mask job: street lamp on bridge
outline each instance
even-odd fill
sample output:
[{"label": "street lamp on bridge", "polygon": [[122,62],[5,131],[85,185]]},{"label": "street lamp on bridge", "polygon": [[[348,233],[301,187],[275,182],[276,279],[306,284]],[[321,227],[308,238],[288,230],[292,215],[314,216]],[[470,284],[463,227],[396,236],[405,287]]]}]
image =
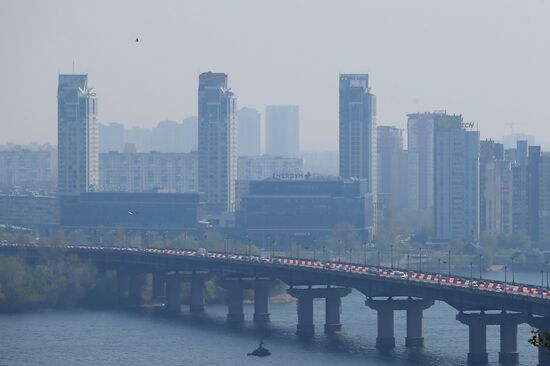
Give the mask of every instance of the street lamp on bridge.
[{"label": "street lamp on bridge", "polygon": [[472,286],[473,276],[473,262],[470,262],[470,287]]},{"label": "street lamp on bridge", "polygon": [[483,255],[481,254],[479,254],[479,269],[480,273],[479,275],[479,279],[482,280],[482,259]]},{"label": "street lamp on bridge", "polygon": [[422,270],[422,249],[420,246],[419,251],[419,271],[421,274]]},{"label": "street lamp on bridge", "polygon": [[512,255],[511,260],[512,258],[512,285],[515,285],[515,255],[516,254]]},{"label": "street lamp on bridge", "polygon": [[394,268],[393,259],[393,244],[391,244],[390,247],[390,268],[392,269]]}]

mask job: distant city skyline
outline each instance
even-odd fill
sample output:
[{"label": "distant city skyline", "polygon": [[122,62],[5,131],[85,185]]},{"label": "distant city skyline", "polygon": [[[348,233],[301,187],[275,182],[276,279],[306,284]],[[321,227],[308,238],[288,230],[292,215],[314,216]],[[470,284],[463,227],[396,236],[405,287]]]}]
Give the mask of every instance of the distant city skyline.
[{"label": "distant city skyline", "polygon": [[[76,72],[89,74],[89,84],[101,95],[98,122],[118,122],[128,126],[150,127],[163,118],[178,121],[196,114],[196,85],[199,73],[211,70],[223,70],[229,74],[234,88],[239,91],[239,106],[250,106],[262,112],[270,104],[294,104],[301,108],[301,145],[304,150],[336,150],[338,126],[337,83],[339,73],[365,72],[370,75],[378,96],[378,123],[406,128],[406,114],[446,109],[450,113],[462,113],[466,120],[478,122],[482,138],[498,138],[513,131],[541,137],[540,144],[550,145],[549,110],[546,99],[546,86],[550,80],[550,51],[544,45],[550,44],[550,3],[539,0],[464,2],[425,0],[425,7],[415,6],[408,1],[380,2],[351,1],[345,8],[336,2],[318,1],[313,12],[311,6],[284,0],[260,5],[245,0],[186,2],[167,1],[161,5],[120,1],[115,5],[105,2],[73,2],[61,0],[54,3],[7,1],[0,3],[0,72],[1,143],[55,142],[56,112],[51,91],[55,89],[58,74],[72,71],[74,62]],[[209,14],[209,31],[202,32],[204,14]],[[34,108],[25,108],[21,101],[31,98]],[[226,32],[229,20],[232,32]],[[285,27],[278,26],[284,17]]]}]

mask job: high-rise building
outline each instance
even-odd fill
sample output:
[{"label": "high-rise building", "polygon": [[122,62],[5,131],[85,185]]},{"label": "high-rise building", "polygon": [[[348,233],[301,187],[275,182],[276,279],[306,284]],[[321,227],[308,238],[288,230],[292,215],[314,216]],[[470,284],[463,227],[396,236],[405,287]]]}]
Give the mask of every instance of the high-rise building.
[{"label": "high-rise building", "polygon": [[389,208],[401,208],[407,203],[400,200],[401,196],[400,191],[400,185],[401,177],[407,173],[401,170],[401,164],[403,148],[403,130],[392,126],[377,126],[377,170],[378,168],[377,177],[378,199],[379,209],[382,206]]},{"label": "high-rise building", "polygon": [[540,196],[540,170],[541,150],[540,146],[529,146],[528,151],[528,169],[527,184],[528,206],[528,217],[527,221],[529,238],[537,243],[539,240],[539,212]]},{"label": "high-rise building", "polygon": [[235,210],[235,183],[237,175],[237,136],[235,115],[236,105],[236,99],[233,92],[228,88],[228,79],[227,74],[221,73],[205,72],[200,75],[198,93],[198,129],[199,183],[199,191],[204,193],[208,211],[212,213],[220,213]]},{"label": "high-rise building", "polygon": [[436,239],[445,241],[456,240],[469,240],[476,241],[479,237],[479,132],[467,130],[472,125],[464,123],[461,115],[455,115],[439,114],[434,122],[434,230]]},{"label": "high-rise building", "polygon": [[103,124],[99,123],[99,153],[105,153],[111,151],[123,152],[124,147],[124,135],[125,133],[123,124],[117,123]]},{"label": "high-rise building", "polygon": [[138,152],[150,152],[152,149],[152,134],[151,129],[138,127],[133,127],[129,129],[126,129],[125,134],[125,138],[126,144],[133,144]]},{"label": "high-rise building", "polygon": [[513,133],[505,136],[504,135],[502,140],[505,148],[515,148],[518,140],[525,140],[527,141],[529,146],[531,146],[535,144],[535,140],[534,136],[528,135],[521,133]]},{"label": "high-rise building", "polygon": [[100,190],[106,192],[149,192],[153,191],[172,192],[198,192],[197,182],[198,164],[197,152],[185,153],[162,153],[158,152],[140,153],[128,153],[110,152],[100,154]]},{"label": "high-rise building", "polygon": [[261,153],[260,141],[261,137],[260,130],[260,114],[255,108],[246,108],[246,107],[238,110],[236,114],[237,124],[238,146],[238,156],[259,156]]},{"label": "high-rise building", "polygon": [[538,214],[538,238],[537,240],[540,247],[545,247],[547,248],[550,243],[550,153],[544,152],[540,154],[539,167],[539,175]]},{"label": "high-rise building", "polygon": [[520,165],[513,161],[512,166],[513,183],[512,204],[512,228],[513,232],[519,232],[528,233],[528,217],[529,213],[528,204],[528,169],[527,165]]},{"label": "high-rise building", "polygon": [[184,132],[183,125],[175,121],[167,120],[163,120],[158,123],[157,126],[152,129],[152,150],[164,153],[178,153],[184,151],[183,146]]},{"label": "high-rise building", "polygon": [[377,198],[377,176],[376,117],[376,102],[369,86],[367,74],[340,74],[339,81],[339,169],[341,178],[354,178],[366,181],[367,191],[372,201],[372,208],[371,233],[376,232]]},{"label": "high-rise building", "polygon": [[294,105],[279,106],[266,106],[266,154],[273,156],[299,157],[299,107]]},{"label": "high-rise building", "polygon": [[493,160],[480,167],[480,176],[483,169],[485,177],[483,191],[480,187],[480,201],[484,201],[484,210],[480,212],[480,223],[483,222],[483,228],[481,232],[493,237],[500,235],[508,236],[512,233],[513,205],[513,175],[511,162],[503,160]]},{"label": "high-rise building", "polygon": [[412,209],[426,210],[430,212],[433,208],[433,193],[434,189],[433,184],[433,159],[434,119],[439,115],[445,114],[445,112],[437,111],[432,113],[417,113],[407,115],[408,119],[407,126],[408,149],[409,169],[408,184],[409,206]]},{"label": "high-rise building", "polygon": [[195,115],[190,117],[186,118],[182,121],[183,133],[183,138],[182,142],[183,146],[182,151],[185,152],[197,151],[198,137],[198,119]]},{"label": "high-rise building", "polygon": [[71,74],[67,75],[59,75],[58,96],[58,195],[77,195],[81,193],[95,190],[99,184],[98,128],[96,119],[97,109],[97,101],[95,91],[87,86],[87,75]]},{"label": "high-rise building", "polygon": [[528,161],[528,144],[527,140],[517,140],[516,149],[516,160],[519,165],[526,165]]},{"label": "high-rise building", "polygon": [[41,191],[50,193],[56,191],[57,161],[57,151],[49,145],[45,145],[41,150],[35,151],[17,148],[5,151],[0,151],[0,190],[4,190],[8,192],[16,192]]},{"label": "high-rise building", "polygon": [[514,204],[514,182],[513,161],[504,159],[504,155],[503,144],[494,142],[493,140],[485,140],[480,142],[479,184],[480,206],[480,233],[489,235],[495,237],[499,235],[509,236],[513,230]]}]

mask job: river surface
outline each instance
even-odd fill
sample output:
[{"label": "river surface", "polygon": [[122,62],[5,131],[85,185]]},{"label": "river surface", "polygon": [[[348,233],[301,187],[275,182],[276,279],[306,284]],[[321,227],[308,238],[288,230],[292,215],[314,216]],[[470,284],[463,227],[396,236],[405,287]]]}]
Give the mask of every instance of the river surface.
[{"label": "river surface", "polygon": [[[364,305],[364,296],[355,291],[342,300],[342,321],[344,333],[337,336],[323,335],[324,313],[324,300],[316,301],[314,305],[316,328],[316,337],[309,341],[300,339],[295,333],[297,316],[295,303],[270,304],[271,325],[263,331],[252,324],[253,305],[245,304],[246,324],[239,328],[230,327],[225,323],[226,305],[207,306],[206,315],[199,319],[192,317],[185,308],[179,317],[169,318],[156,311],[144,310],[137,312],[82,310],[47,310],[21,314],[0,315],[0,365],[5,366],[71,366],[122,365],[126,366],[165,365],[363,365],[376,366],[405,365],[418,366],[465,365],[468,346],[468,327],[455,320],[457,311],[444,303],[438,303],[424,312],[424,332],[426,348],[419,350],[410,350],[404,347],[405,333],[405,312],[395,312],[395,334],[397,346],[393,351],[385,353],[376,350],[376,313]],[[528,325],[519,325],[518,340],[521,365],[536,365],[537,350],[527,343],[531,329]],[[499,327],[490,325],[487,331],[489,359],[492,365],[497,365],[499,346]],[[273,355],[266,358],[246,357],[246,353],[256,348],[260,337],[264,338],[266,346]],[[516,273],[516,280],[540,285],[540,273]],[[498,273],[486,275],[500,279],[504,274]]]}]

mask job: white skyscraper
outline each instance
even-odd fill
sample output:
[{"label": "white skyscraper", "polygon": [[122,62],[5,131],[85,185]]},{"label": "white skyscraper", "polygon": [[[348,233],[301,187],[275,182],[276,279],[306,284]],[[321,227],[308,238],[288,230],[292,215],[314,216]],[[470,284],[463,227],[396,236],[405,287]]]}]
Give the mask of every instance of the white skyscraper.
[{"label": "white skyscraper", "polygon": [[98,127],[96,119],[97,109],[97,101],[95,91],[87,86],[87,75],[69,74],[71,75],[59,75],[58,96],[58,195],[77,195],[84,192],[96,190],[99,184],[99,158]]},{"label": "white skyscraper", "polygon": [[233,93],[228,87],[227,83],[228,79],[227,74],[207,72],[201,74],[199,78],[198,101],[198,131],[199,137],[198,144],[199,166],[199,192],[204,192],[208,210],[212,213],[220,213],[235,210],[235,183],[237,175],[237,136],[235,115],[236,105],[236,99]]},{"label": "white skyscraper", "polygon": [[299,157],[299,106],[290,105],[286,106],[266,106],[266,154],[273,156]]}]

